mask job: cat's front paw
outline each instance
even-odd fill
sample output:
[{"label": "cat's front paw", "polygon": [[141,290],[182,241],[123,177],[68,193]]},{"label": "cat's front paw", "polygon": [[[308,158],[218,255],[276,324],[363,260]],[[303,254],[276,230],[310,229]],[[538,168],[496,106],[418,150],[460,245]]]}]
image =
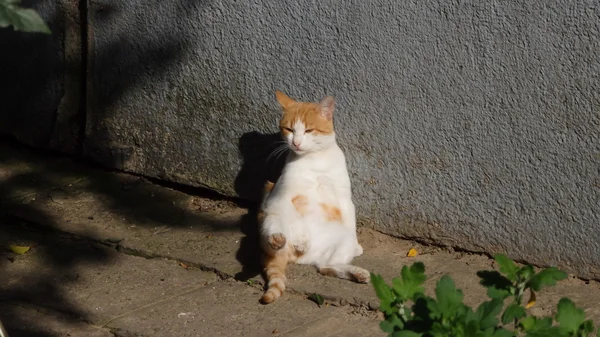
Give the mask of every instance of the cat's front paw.
[{"label": "cat's front paw", "polygon": [[285,246],[286,242],[286,238],[284,234],[282,233],[275,233],[271,235],[270,234],[268,241],[269,244],[272,250],[279,250]]}]

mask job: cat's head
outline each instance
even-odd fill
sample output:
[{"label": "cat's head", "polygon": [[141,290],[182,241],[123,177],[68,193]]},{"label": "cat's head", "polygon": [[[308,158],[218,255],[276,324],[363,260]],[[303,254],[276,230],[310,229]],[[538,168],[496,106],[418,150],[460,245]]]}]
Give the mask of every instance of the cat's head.
[{"label": "cat's head", "polygon": [[280,91],[276,91],[276,97],[283,110],[283,114],[279,124],[282,137],[286,140],[291,150],[297,154],[302,155],[306,153],[319,151],[328,147],[335,143],[335,135],[333,126],[334,98],[330,96],[325,97],[320,103],[299,102],[289,97]]}]

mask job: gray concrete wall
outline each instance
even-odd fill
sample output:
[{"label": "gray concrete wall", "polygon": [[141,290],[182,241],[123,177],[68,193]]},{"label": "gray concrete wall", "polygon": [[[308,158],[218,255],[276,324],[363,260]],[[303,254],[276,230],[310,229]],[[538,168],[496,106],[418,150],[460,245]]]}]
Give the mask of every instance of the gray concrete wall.
[{"label": "gray concrete wall", "polygon": [[318,100],[328,93],[337,97],[336,127],[340,144],[346,150],[359,216],[364,222],[385,233],[418,238],[478,251],[501,252],[542,265],[558,265],[585,277],[600,277],[600,1],[596,0],[472,1],[406,0],[296,2],[290,1],[172,0],[99,0],[90,2],[89,19],[88,91],[84,155],[111,167],[196,186],[206,186],[228,194],[255,199],[264,178],[276,176],[279,162],[266,160],[276,136],[279,111],[273,93],[277,88],[301,100]]}]

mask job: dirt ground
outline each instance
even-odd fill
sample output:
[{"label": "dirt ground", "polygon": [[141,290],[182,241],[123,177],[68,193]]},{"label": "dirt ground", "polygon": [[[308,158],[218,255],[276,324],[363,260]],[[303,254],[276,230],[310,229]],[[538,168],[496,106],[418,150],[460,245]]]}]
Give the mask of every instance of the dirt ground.
[{"label": "dirt ground", "polygon": [[[254,210],[250,204],[209,194],[197,189],[166,186],[132,175],[110,172],[59,157],[39,154],[0,143],[0,212],[0,319],[7,327],[10,336],[311,336],[382,336],[377,324],[382,316],[377,311],[378,301],[371,286],[322,276],[309,266],[291,266],[288,271],[288,290],[280,301],[266,306],[258,303],[264,283],[260,274]],[[420,244],[384,235],[366,227],[359,228],[359,240],[365,251],[354,263],[382,275],[388,282],[399,273],[401,267],[416,261],[424,261],[427,276],[426,289],[429,294],[442,275],[449,274],[463,291],[466,304],[475,305],[486,299],[485,289],[478,284],[477,271],[495,269],[495,262],[487,256]],[[594,281],[581,280],[571,276],[554,287],[540,291],[536,305],[528,310],[535,315],[551,315],[560,297],[568,296],[579,306],[585,308],[587,316],[600,324],[600,285]],[[33,247],[25,254],[18,255],[5,249],[9,243]],[[320,307],[307,298],[314,293],[322,295],[327,301]],[[405,256],[413,247],[420,253],[415,257]]]}]

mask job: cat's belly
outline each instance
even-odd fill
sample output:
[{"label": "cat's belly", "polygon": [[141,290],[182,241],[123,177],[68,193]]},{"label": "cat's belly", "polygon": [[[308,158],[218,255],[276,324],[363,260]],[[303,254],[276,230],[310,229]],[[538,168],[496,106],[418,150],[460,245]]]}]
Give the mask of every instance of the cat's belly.
[{"label": "cat's belly", "polygon": [[307,224],[306,233],[306,243],[302,246],[306,249],[296,262],[300,264],[311,264],[320,266],[334,264],[346,264],[350,262],[355,255],[356,249],[356,241],[349,229],[339,224],[325,223],[318,224],[317,223]]}]

